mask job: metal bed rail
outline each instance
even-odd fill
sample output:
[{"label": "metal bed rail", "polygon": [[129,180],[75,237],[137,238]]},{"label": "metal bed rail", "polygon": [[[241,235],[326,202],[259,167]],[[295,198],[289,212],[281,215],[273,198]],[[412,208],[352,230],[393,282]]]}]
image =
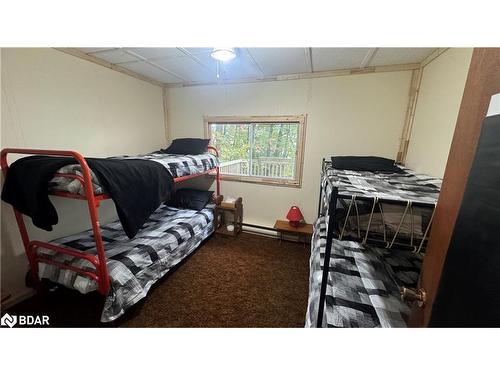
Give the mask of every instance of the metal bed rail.
[{"label": "metal bed rail", "polygon": [[[355,227],[357,234],[356,240],[364,244],[368,243],[381,244],[385,247],[391,248],[395,245],[412,248],[414,252],[421,252],[427,239],[434,216],[436,207],[436,203],[429,203],[417,202],[410,200],[403,201],[395,199],[385,198],[380,198],[376,196],[370,197],[360,196],[353,194],[342,194],[337,191],[336,197],[338,201],[342,200],[349,201],[344,220],[339,233],[337,233],[338,239],[342,240],[346,235],[349,219],[354,216],[357,224]],[[383,204],[396,205],[400,206],[404,203],[405,207],[397,225],[396,230],[392,237],[388,241],[384,216]],[[415,245],[415,235],[414,208],[427,208],[431,210],[429,220],[423,231],[419,245]],[[370,237],[370,231],[377,206],[382,223],[383,235],[383,241],[375,237]],[[367,203],[371,205],[370,212],[366,229],[361,227],[358,205],[359,202]],[[410,220],[410,237],[409,242],[398,242],[397,240],[406,218]],[[320,183],[320,193],[318,207],[318,217],[321,213],[321,205],[325,190]],[[337,188],[329,178],[325,178],[326,182],[332,190]],[[323,159],[322,168],[323,175],[326,171],[325,164],[325,159]],[[352,211],[355,211],[355,215],[350,215]]]},{"label": "metal bed rail", "polygon": [[[337,198],[342,199],[349,200],[349,204],[341,231],[338,236],[338,240],[342,240],[346,234],[346,230],[353,205],[355,208],[355,214],[357,223],[356,227],[357,231],[357,239],[363,244],[374,242],[378,243],[382,242],[374,237],[369,237],[370,232],[376,207],[379,206],[379,212],[382,223],[383,233],[383,242],[385,247],[392,248],[396,245],[412,248],[415,253],[420,253],[427,238],[435,213],[436,204],[423,204],[417,203],[407,200],[404,205],[404,209],[392,238],[388,239],[385,225],[384,212],[381,205],[385,203],[394,204],[401,204],[402,201],[396,201],[375,197],[371,198],[352,195],[337,194]],[[414,207],[432,208],[429,220],[426,226],[418,245],[415,242],[415,238]],[[361,228],[359,211],[357,209],[357,201],[369,202],[371,206],[368,222],[366,228]],[[410,219],[410,235],[409,242],[397,242],[398,236],[400,236],[402,227],[406,219]]]},{"label": "metal bed rail", "polygon": [[327,228],[327,236],[325,253],[323,265],[322,275],[322,279],[320,291],[319,304],[318,309],[317,328],[321,328],[323,321],[323,317],[326,299],[326,292],[328,277],[331,254],[331,249],[333,240],[334,230],[334,224],[336,220],[336,204],[338,192],[338,188],[334,187],[332,191],[331,197],[329,205],[329,212],[328,221],[326,221]]}]

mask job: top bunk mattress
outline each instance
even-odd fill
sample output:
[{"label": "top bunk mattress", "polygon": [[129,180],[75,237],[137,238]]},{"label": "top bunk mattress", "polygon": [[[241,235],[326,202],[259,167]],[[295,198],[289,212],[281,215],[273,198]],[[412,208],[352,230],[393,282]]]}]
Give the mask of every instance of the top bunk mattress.
[{"label": "top bunk mattress", "polygon": [[339,195],[344,196],[351,196],[356,195],[357,198],[375,198],[384,199],[389,201],[402,202],[412,201],[414,203],[428,205],[433,205],[437,202],[439,195],[442,181],[441,179],[422,174],[417,173],[407,168],[400,167],[404,173],[378,173],[363,171],[342,170],[333,168],[331,162],[325,160],[325,166],[322,178],[323,182],[329,181],[339,189]]},{"label": "top bunk mattress", "polygon": [[[168,154],[156,152],[147,154],[134,156],[123,156],[113,158],[115,159],[138,159],[155,161],[163,165],[174,178],[182,177],[206,172],[219,166],[219,160],[215,155],[209,152],[197,155],[188,155]],[[67,177],[58,177],[53,178],[49,184],[49,191],[60,191],[83,195],[84,194],[83,187],[79,180]],[[80,164],[71,164],[59,169],[57,173],[83,176]],[[91,170],[91,175],[94,193],[96,195],[105,193],[96,175]]]},{"label": "top bunk mattress", "polygon": [[[339,199],[337,201],[336,231],[343,234],[342,238],[358,241],[362,240],[369,229],[369,239],[388,244],[397,240],[397,246],[403,244],[412,246],[419,250],[425,248],[426,237],[432,220],[434,209],[438,199],[442,180],[423,174],[419,174],[407,168],[401,167],[402,173],[378,173],[366,171],[359,171],[335,169],[330,161],[324,161],[321,180],[321,192],[319,214],[327,216],[333,188],[338,188]],[[374,205],[374,198],[379,198],[378,205]],[[350,199],[356,197],[355,203]],[[412,207],[407,208],[410,201]],[[349,215],[347,222],[345,215]],[[373,209],[373,217],[370,215]]]}]

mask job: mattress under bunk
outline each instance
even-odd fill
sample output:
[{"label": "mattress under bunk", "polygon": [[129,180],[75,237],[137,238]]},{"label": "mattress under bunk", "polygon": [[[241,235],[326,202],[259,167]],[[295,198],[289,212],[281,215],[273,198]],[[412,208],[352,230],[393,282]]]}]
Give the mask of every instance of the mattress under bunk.
[{"label": "mattress under bunk", "polygon": [[[134,156],[115,157],[112,159],[134,159],[149,160],[157,162],[163,165],[169,171],[173,178],[177,178],[204,173],[219,166],[219,161],[216,155],[209,152],[197,155],[188,155],[168,154],[157,152],[147,154]],[[70,193],[84,195],[83,185],[78,179],[62,176],[56,176],[49,182],[49,187],[50,191],[61,191]],[[56,173],[64,175],[74,175],[82,177],[82,172],[81,165],[77,163],[65,166],[59,169]],[[94,194],[98,195],[106,193],[103,188],[94,172],[90,170]]]},{"label": "mattress under bunk", "polygon": [[[333,239],[326,292],[325,305],[322,327],[405,327],[410,310],[409,306],[400,299],[400,287],[412,288],[416,286],[422,263],[422,255],[409,251],[374,247],[351,241],[342,241]],[[316,327],[326,245],[327,233],[325,218],[321,217],[315,222],[313,238],[311,243],[310,273],[308,306],[306,316],[306,327]]]},{"label": "mattress under bunk", "polygon": [[334,169],[330,161],[323,161],[319,215],[326,215],[330,200],[333,185],[338,188],[338,196],[336,218],[336,231],[341,239],[363,240],[368,228],[370,238],[379,242],[386,243],[396,236],[405,242],[409,242],[416,247],[417,241],[425,239],[439,194],[442,180],[423,174],[418,174],[409,169],[401,167],[403,173],[381,173]]},{"label": "mattress under bunk", "polygon": [[[111,287],[105,301],[101,317],[101,322],[110,322],[121,316],[130,307],[146,296],[150,287],[196,249],[213,231],[213,205],[209,205],[201,211],[185,210],[162,205],[150,217],[142,229],[133,239],[129,239],[124,232],[119,221],[101,226],[102,238],[104,242]],[[39,263],[39,276],[85,294],[98,289],[96,282],[71,270],[61,268],[45,263]],[[96,254],[93,232],[89,230],[81,233],[57,239],[51,243],[85,252],[89,254]],[[55,252],[41,247],[39,253],[55,261],[93,271],[94,266],[83,259],[77,259],[69,255]]]}]

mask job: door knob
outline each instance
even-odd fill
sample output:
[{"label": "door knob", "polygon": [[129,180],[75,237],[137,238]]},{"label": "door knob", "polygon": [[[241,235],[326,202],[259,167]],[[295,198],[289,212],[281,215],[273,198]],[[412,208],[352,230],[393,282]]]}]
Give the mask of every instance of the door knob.
[{"label": "door knob", "polygon": [[423,307],[426,301],[427,297],[425,290],[421,288],[417,289],[402,287],[400,292],[402,300],[406,302],[417,302],[417,306],[419,307]]}]

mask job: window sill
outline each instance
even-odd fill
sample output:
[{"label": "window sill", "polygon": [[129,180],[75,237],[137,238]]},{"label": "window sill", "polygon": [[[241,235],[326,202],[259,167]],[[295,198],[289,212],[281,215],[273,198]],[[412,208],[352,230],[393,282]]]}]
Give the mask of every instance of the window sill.
[{"label": "window sill", "polygon": [[296,180],[288,180],[272,178],[260,177],[256,177],[244,176],[221,174],[220,177],[221,180],[239,182],[258,184],[267,185],[279,186],[284,187],[301,188],[301,182]]}]

